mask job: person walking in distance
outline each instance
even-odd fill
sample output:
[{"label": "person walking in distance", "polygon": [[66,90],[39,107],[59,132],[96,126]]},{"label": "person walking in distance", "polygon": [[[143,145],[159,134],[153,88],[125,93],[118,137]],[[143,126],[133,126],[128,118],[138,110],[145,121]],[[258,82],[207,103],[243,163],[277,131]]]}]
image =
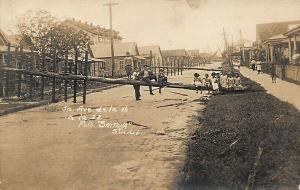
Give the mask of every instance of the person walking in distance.
[{"label": "person walking in distance", "polygon": [[257,61],[257,71],[259,75],[261,72],[261,66],[262,62],[260,61],[261,60]]},{"label": "person walking in distance", "polygon": [[276,83],[276,66],[274,62],[271,66],[271,71],[272,83]]},{"label": "person walking in distance", "polygon": [[[139,84],[135,84],[133,85],[135,93],[135,97],[137,101],[141,100],[140,97],[141,97],[140,90],[140,86]],[[133,79],[136,80],[140,80],[140,75],[138,67],[137,69],[136,67],[133,73]]]},{"label": "person walking in distance", "polygon": [[251,61],[251,67],[254,72],[255,70],[256,62],[253,58]]}]

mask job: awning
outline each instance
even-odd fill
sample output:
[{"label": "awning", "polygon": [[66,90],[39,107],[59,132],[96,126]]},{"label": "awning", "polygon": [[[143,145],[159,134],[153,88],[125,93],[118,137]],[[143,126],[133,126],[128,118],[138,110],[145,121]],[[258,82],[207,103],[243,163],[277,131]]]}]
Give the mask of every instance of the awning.
[{"label": "awning", "polygon": [[133,56],[134,58],[142,60],[145,60],[145,58],[141,56],[140,56],[136,55],[138,56]]},{"label": "awning", "polygon": [[93,62],[107,62],[105,60],[101,59],[93,58],[89,58],[89,62],[91,60]]}]

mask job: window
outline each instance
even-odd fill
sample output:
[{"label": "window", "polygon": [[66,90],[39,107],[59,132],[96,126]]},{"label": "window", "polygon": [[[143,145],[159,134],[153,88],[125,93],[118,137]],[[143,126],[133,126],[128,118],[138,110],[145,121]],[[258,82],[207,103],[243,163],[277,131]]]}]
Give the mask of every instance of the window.
[{"label": "window", "polygon": [[120,65],[120,69],[124,69],[124,60],[121,60],[119,61]]}]

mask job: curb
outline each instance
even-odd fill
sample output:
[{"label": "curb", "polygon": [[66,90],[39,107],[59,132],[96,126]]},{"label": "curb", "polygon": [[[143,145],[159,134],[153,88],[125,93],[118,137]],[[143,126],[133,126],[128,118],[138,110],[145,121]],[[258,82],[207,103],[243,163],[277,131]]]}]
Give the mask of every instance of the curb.
[{"label": "curb", "polygon": [[[17,106],[16,107],[8,108],[4,110],[0,110],[0,116],[6,115],[12,113],[24,110],[49,104],[53,103],[52,102],[52,100],[44,100],[42,101],[30,104]],[[95,93],[96,92],[100,92],[104,90],[106,90],[117,87],[121,86],[123,85],[118,84],[117,85],[107,86],[102,88],[94,89],[90,91],[87,92],[87,94]],[[82,96],[83,94],[83,92],[79,92],[81,93],[77,93],[77,96]],[[72,95],[67,95],[68,99],[72,98],[74,96]],[[57,98],[60,99],[60,98],[61,97]]]}]

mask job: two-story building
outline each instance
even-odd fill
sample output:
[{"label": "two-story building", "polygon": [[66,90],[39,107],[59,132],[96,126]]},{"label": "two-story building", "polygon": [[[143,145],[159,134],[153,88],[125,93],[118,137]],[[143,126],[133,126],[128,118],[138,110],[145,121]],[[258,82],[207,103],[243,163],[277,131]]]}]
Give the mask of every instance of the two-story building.
[{"label": "two-story building", "polygon": [[[85,22],[83,22],[79,20],[78,21],[74,19],[68,19],[64,21],[63,20],[62,24],[67,26],[72,27],[79,30],[83,31],[89,35],[94,44],[101,43],[109,43],[110,41],[110,29],[107,29],[103,27],[98,26],[100,25],[95,26],[91,23]],[[114,43],[118,43],[121,42],[123,38],[121,37],[119,32],[114,30],[113,31],[113,37]]]}]

